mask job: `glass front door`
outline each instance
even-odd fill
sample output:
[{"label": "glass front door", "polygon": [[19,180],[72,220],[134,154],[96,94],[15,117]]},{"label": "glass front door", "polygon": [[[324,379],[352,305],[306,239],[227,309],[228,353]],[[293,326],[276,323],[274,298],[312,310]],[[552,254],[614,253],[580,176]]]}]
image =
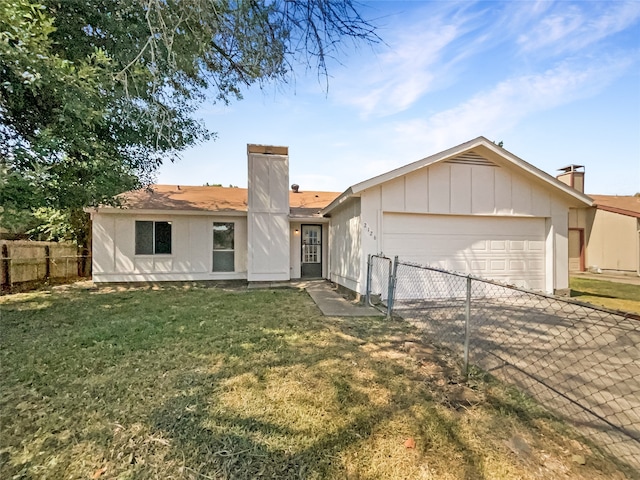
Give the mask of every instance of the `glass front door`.
[{"label": "glass front door", "polygon": [[322,225],[302,225],[302,231],[301,274],[302,278],[309,278],[311,277],[322,278]]}]

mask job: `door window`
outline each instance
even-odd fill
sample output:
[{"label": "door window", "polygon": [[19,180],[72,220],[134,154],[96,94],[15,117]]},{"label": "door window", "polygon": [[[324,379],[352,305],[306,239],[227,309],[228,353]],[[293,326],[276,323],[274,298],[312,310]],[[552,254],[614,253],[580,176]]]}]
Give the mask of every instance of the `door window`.
[{"label": "door window", "polygon": [[321,226],[304,226],[303,231],[303,236],[302,240],[303,244],[303,254],[302,263],[321,263]]}]

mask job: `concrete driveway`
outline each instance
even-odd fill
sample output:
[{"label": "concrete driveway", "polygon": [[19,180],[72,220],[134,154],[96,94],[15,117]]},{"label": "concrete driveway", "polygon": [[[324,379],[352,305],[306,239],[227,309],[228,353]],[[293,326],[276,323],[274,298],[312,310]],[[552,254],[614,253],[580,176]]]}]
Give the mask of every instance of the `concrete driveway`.
[{"label": "concrete driveway", "polygon": [[[540,402],[579,428],[580,432],[625,462],[640,470],[640,321],[623,316],[524,292],[511,291],[503,297],[473,298],[471,305],[470,362],[535,396]],[[417,325],[431,341],[445,345],[463,356],[465,307],[464,300],[396,301],[394,313]]]}]

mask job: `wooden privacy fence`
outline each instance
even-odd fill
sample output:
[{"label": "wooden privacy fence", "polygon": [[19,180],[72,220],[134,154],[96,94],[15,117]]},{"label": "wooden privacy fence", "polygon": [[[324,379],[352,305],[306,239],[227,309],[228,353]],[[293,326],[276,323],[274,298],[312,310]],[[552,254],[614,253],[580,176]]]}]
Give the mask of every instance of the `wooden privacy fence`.
[{"label": "wooden privacy fence", "polygon": [[1,240],[0,245],[0,278],[2,291],[8,292],[16,288],[20,289],[51,280],[68,280],[90,276],[91,272],[91,258],[87,249],[80,249],[74,244],[66,243],[31,241],[19,241]]}]

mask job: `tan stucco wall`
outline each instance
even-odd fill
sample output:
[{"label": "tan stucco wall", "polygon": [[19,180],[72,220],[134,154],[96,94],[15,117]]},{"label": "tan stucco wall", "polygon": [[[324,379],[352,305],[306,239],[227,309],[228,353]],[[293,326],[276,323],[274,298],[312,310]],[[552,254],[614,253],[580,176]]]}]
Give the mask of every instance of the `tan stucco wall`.
[{"label": "tan stucco wall", "polygon": [[587,238],[587,254],[586,265],[590,268],[599,268],[603,270],[611,270],[625,272],[638,272],[640,266],[639,249],[639,220],[636,218],[602,210],[596,210],[594,216],[590,234]]},{"label": "tan stucco wall", "polygon": [[[138,214],[108,214],[94,213],[92,218],[93,222],[93,281],[98,282],[172,281],[194,280],[243,279],[247,277],[247,219],[242,216],[224,216],[157,214],[152,215]],[[168,221],[172,223],[172,253],[168,255],[135,255],[135,224],[136,220]],[[235,272],[212,272],[213,222],[233,222],[235,237]]]}]

